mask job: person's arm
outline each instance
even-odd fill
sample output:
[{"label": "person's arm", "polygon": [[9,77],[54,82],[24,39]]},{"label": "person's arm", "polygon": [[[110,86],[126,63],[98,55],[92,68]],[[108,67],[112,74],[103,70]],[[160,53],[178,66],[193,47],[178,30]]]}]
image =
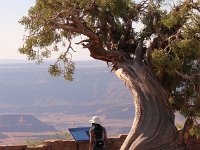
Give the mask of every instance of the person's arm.
[{"label": "person's arm", "polygon": [[94,134],[93,130],[90,130],[90,137],[89,150],[92,150],[94,142]]},{"label": "person's arm", "polygon": [[105,127],[104,130],[104,137],[105,145],[109,144],[108,143],[107,134]]}]

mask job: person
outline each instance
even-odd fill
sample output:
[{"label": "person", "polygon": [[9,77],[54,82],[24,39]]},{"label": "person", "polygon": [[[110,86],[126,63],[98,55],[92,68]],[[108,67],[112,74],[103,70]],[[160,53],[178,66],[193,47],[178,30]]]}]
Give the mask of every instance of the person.
[{"label": "person", "polygon": [[88,122],[92,123],[92,126],[90,130],[90,137],[89,150],[104,150],[106,149],[107,139],[107,135],[105,127],[102,126],[102,122],[98,116],[95,116]]}]

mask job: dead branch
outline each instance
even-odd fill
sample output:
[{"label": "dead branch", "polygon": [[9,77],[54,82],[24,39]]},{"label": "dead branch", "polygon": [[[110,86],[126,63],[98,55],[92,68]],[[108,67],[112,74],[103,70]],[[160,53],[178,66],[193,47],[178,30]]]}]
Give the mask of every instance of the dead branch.
[{"label": "dead branch", "polygon": [[123,27],[124,25],[123,32],[120,39],[118,43],[118,49],[121,49],[126,43],[127,39],[128,39],[131,32],[132,26],[132,22],[129,18],[124,16],[123,21],[124,19],[124,23]]},{"label": "dead branch", "polygon": [[139,40],[138,45],[135,51],[136,59],[137,60],[141,60],[142,56],[142,50],[143,44],[143,40],[141,40],[143,39]]},{"label": "dead branch", "polygon": [[78,45],[86,42],[90,42],[90,40],[88,39],[84,39],[86,40],[83,40],[77,43],[74,43]]},{"label": "dead branch", "polygon": [[198,86],[197,82],[194,80],[194,76],[190,76],[186,74],[183,74],[178,71],[175,69],[174,68],[175,73],[187,81],[190,81],[193,86],[195,92],[196,88],[197,90],[196,84]]}]

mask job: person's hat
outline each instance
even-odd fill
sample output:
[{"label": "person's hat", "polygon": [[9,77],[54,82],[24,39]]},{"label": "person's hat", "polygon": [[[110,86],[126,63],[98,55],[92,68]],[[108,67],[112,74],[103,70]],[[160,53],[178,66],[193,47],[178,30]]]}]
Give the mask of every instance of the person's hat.
[{"label": "person's hat", "polygon": [[88,122],[98,124],[102,124],[102,122],[98,116],[93,116],[95,117],[91,117],[93,118]]}]

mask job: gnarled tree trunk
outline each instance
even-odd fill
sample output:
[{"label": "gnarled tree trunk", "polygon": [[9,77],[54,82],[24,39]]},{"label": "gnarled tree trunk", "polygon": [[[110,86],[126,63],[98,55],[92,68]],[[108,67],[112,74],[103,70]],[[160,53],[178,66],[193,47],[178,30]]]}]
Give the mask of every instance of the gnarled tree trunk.
[{"label": "gnarled tree trunk", "polygon": [[177,130],[174,124],[174,114],[168,101],[168,98],[166,92],[159,83],[152,72],[145,65],[140,62],[136,60],[134,61],[128,61],[120,62],[115,66],[117,67],[115,73],[120,79],[124,80],[126,84],[129,88],[132,94],[134,99],[135,109],[135,116],[133,124],[130,132],[127,138],[121,148],[121,150],[173,150],[178,149],[176,146]]}]

